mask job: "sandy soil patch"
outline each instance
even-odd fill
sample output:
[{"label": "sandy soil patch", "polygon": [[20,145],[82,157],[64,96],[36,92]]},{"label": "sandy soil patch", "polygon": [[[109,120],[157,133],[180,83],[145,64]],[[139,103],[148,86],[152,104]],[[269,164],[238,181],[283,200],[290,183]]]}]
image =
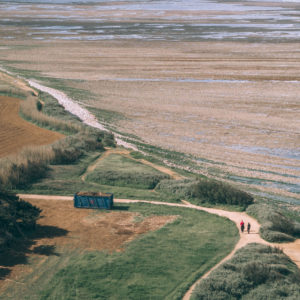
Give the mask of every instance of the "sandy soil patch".
[{"label": "sandy soil patch", "polygon": [[46,238],[37,240],[37,245],[41,245],[45,244],[59,246],[67,246],[73,248],[92,250],[97,250],[120,251],[125,244],[138,236],[147,232],[156,230],[168,223],[176,219],[176,216],[154,216],[143,218],[138,213],[111,211],[84,209],[76,209],[71,201],[50,200],[52,201],[36,200],[29,201],[43,210],[42,217],[38,223],[44,226],[56,226],[69,232],[64,236],[48,239]]},{"label": "sandy soil patch", "polygon": [[19,116],[20,101],[19,99],[0,96],[0,158],[18,152],[23,148],[27,146],[37,146],[50,144],[59,139],[64,137],[62,134],[41,128],[30,123],[26,121]]}]

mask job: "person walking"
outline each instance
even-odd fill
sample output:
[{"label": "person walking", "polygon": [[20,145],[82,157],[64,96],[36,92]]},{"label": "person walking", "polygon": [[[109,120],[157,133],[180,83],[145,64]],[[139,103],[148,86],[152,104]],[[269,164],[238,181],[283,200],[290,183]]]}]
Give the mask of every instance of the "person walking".
[{"label": "person walking", "polygon": [[247,227],[247,231],[249,235],[250,232],[251,224],[248,222]]},{"label": "person walking", "polygon": [[242,234],[244,231],[244,227],[245,225],[243,219],[240,224]]}]

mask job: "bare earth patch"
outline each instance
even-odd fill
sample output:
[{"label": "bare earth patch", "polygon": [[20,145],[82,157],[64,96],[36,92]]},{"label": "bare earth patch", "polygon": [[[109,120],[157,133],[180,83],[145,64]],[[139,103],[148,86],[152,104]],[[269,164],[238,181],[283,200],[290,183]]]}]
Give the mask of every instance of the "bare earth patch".
[{"label": "bare earth patch", "polygon": [[[140,214],[123,211],[111,211],[84,209],[75,209],[72,201],[54,200],[44,201],[46,200],[30,199],[28,201],[42,209],[42,217],[38,222],[36,237],[32,246],[26,252],[26,259],[33,259],[38,258],[38,264],[42,264],[47,258],[47,254],[37,253],[40,251],[47,251],[47,249],[54,249],[54,254],[60,248],[75,250],[80,252],[87,250],[102,250],[111,252],[116,251],[122,251],[125,244],[136,238],[140,235],[148,232],[157,230],[167,224],[174,221],[178,216],[158,216],[142,217]],[[10,264],[7,257],[3,266],[0,260],[0,275],[2,274],[3,278],[0,277],[0,291],[5,289],[11,282],[22,284],[18,280],[27,274],[33,272],[29,263],[18,263],[18,257],[22,257],[25,254],[14,251],[10,256],[12,260]],[[4,276],[7,269],[9,269],[9,274]],[[57,234],[62,231],[65,234]]]},{"label": "bare earth patch", "polygon": [[176,216],[154,216],[143,218],[138,214],[124,211],[109,211],[85,209],[76,209],[71,201],[50,200],[52,201],[29,200],[31,203],[39,207],[43,210],[42,217],[39,222],[40,225],[55,226],[59,225],[60,228],[68,231],[68,235],[49,239],[41,239],[36,242],[41,245],[45,244],[49,245],[62,246],[62,245],[80,249],[97,250],[120,251],[125,243],[131,241],[139,235],[147,232],[156,230],[177,218]]},{"label": "bare earth patch", "polygon": [[0,157],[2,157],[15,153],[19,152],[23,147],[30,146],[37,146],[50,144],[57,140],[62,138],[64,136],[62,134],[41,128],[26,121],[19,116],[20,99],[19,99],[0,96]]}]

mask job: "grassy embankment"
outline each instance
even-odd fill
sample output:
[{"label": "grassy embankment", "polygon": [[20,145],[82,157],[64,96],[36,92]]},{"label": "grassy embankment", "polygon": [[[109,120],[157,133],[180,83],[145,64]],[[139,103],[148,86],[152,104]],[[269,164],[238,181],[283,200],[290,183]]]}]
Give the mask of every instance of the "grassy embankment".
[{"label": "grassy embankment", "polygon": [[299,211],[291,209],[275,202],[269,201],[266,199],[261,198],[252,205],[247,208],[246,212],[254,217],[259,221],[261,225],[260,231],[261,237],[270,242],[289,242],[293,241],[297,238],[300,238],[300,218]]},{"label": "grassy embankment", "polygon": [[[180,299],[191,283],[208,270],[223,257],[231,251],[238,238],[237,229],[231,222],[222,218],[193,210],[143,204],[134,205],[119,205],[116,209],[139,213],[141,219],[147,216],[160,215],[175,215],[179,217],[173,222],[168,224],[156,231],[146,233],[125,246],[125,250],[121,252],[108,253],[96,251],[84,251],[84,249],[56,248],[57,255],[52,255],[36,261],[32,261],[33,272],[29,274],[21,282],[25,284],[14,285],[1,295],[7,299],[34,299],[148,299]],[[93,214],[106,214],[110,212],[93,211]]]},{"label": "grassy embankment", "polygon": [[251,244],[238,250],[232,259],[225,263],[216,270],[212,272],[208,278],[203,280],[197,286],[192,296],[192,300],[209,299],[241,299],[245,300],[256,299],[300,299],[300,271],[292,261],[279,249],[257,244]]}]

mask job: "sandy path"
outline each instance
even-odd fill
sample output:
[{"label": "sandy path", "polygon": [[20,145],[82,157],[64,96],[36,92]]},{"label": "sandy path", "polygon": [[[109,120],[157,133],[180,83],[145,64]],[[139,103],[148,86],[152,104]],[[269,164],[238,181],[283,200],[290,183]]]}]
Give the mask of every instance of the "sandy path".
[{"label": "sandy path", "polygon": [[[114,199],[114,203],[150,203],[156,205],[162,205],[194,209],[203,211],[223,217],[227,218],[234,222],[238,228],[241,220],[243,220],[246,225],[249,221],[251,225],[250,235],[247,232],[241,233],[239,229],[240,238],[239,242],[236,245],[232,252],[206,273],[193,284],[184,296],[182,300],[186,300],[190,299],[192,293],[197,284],[204,278],[205,278],[215,269],[220,265],[229,259],[234,255],[237,250],[245,246],[250,243],[258,243],[267,245],[276,246],[282,249],[286,255],[288,255],[295,264],[300,268],[300,239],[296,240],[295,242],[291,243],[280,244],[270,243],[262,239],[259,235],[260,224],[257,221],[257,220],[251,217],[244,212],[234,212],[222,210],[220,209],[208,208],[195,205],[183,200],[183,204],[173,203],[154,201],[138,200],[124,199]],[[55,200],[61,200],[72,201],[74,197],[68,196],[58,196],[19,194],[19,197],[23,199]]]}]

